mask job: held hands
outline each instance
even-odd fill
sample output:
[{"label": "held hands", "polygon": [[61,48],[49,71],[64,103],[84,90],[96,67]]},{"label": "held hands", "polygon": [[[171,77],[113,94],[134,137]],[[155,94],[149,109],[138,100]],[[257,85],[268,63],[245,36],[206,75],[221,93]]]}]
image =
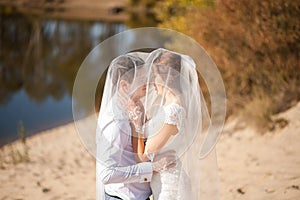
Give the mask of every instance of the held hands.
[{"label": "held hands", "polygon": [[157,155],[155,156],[153,161],[152,162],[153,171],[156,172],[160,172],[165,171],[176,166],[177,162],[176,157],[176,152],[172,150],[168,151],[159,155]]}]

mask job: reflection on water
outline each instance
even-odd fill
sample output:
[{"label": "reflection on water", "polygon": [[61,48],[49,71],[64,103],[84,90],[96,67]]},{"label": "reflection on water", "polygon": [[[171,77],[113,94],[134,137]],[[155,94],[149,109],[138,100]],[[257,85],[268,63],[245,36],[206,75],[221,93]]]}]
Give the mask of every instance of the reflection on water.
[{"label": "reflection on water", "polygon": [[83,60],[92,48],[108,37],[126,29],[125,25],[121,23],[88,22],[57,20],[26,16],[17,13],[9,15],[2,13],[0,8],[0,123],[0,146],[17,137],[17,126],[22,120],[27,134],[31,134],[43,129],[48,128],[71,121],[72,119],[71,99],[73,83],[78,69]]}]

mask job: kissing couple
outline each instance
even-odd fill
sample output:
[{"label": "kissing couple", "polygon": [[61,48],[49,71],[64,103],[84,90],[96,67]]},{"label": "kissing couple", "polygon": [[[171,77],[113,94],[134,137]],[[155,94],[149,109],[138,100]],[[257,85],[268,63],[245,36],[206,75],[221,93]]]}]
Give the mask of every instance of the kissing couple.
[{"label": "kissing couple", "polygon": [[164,49],[160,48],[149,53],[135,52],[122,55],[114,59],[108,68],[97,125],[96,138],[97,149],[96,166],[96,189],[98,200],[114,200],[118,199],[129,200],[147,200],[152,196],[153,200],[192,200],[200,199],[201,186],[200,173],[201,161],[197,156],[199,145],[195,138],[202,130],[202,118],[210,116],[202,113],[207,111],[205,103],[199,85],[195,63],[191,57]]}]

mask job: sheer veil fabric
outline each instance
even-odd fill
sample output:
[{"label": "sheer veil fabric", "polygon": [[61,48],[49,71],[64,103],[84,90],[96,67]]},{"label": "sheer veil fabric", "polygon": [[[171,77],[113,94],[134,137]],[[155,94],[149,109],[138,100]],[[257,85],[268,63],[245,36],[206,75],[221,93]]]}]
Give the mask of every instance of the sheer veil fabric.
[{"label": "sheer veil fabric", "polygon": [[[215,200],[219,199],[219,184],[216,154],[214,149],[205,157],[199,156],[211,125],[211,121],[207,106],[199,85],[198,77],[195,63],[191,57],[164,49],[160,48],[155,50],[148,54],[136,52],[120,56],[113,60],[109,67],[105,84],[98,121],[96,138],[97,142],[97,160],[96,165],[97,171],[108,164],[102,162],[109,156],[109,152],[101,152],[101,145],[107,145],[101,131],[111,120],[128,120],[128,116],[127,103],[138,93],[144,92],[141,98],[141,102],[143,106],[143,110],[135,114],[140,115],[143,113],[141,122],[135,126],[140,129],[147,142],[156,136],[156,135],[166,122],[176,125],[178,129],[178,133],[172,136],[160,150],[157,154],[169,150],[175,150],[177,157],[177,181],[175,190],[178,190],[176,199],[197,200]],[[104,188],[96,173],[96,179],[97,200],[104,200]],[[130,83],[125,92],[120,91],[120,86],[121,80],[126,80]],[[117,76],[115,75],[124,69],[124,65],[131,65],[129,71]],[[131,134],[130,128],[126,133]],[[130,63],[123,61],[130,60]],[[211,146],[215,144],[213,140]],[[118,148],[116,145],[116,152]],[[154,157],[157,155],[150,155]]]},{"label": "sheer veil fabric", "polygon": [[[179,131],[176,135],[172,136],[160,151],[161,152],[168,150],[175,150],[177,154],[178,159],[177,163],[181,164],[177,186],[179,191],[177,199],[218,199],[218,172],[215,151],[211,151],[209,155],[205,157],[199,156],[211,125],[210,117],[206,103],[200,88],[195,63],[191,57],[161,48],[151,52],[146,59],[145,66],[148,72],[147,79],[147,91],[144,99],[145,115],[143,124],[145,124],[144,134],[148,139],[155,136],[156,133],[163,125],[162,121],[169,124],[168,109],[174,102],[166,102],[169,96],[175,96],[170,99],[184,109],[184,116],[180,116],[181,111],[170,118],[175,117]],[[158,94],[157,89],[152,87],[157,87],[157,85],[161,85],[163,91]],[[147,124],[151,124],[161,127],[151,128],[147,128]]]}]

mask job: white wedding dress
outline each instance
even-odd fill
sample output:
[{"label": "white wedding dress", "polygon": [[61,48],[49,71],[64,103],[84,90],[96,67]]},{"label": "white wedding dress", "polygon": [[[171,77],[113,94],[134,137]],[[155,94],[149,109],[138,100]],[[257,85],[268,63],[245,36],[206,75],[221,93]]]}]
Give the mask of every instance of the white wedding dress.
[{"label": "white wedding dress", "polygon": [[[154,200],[185,200],[192,199],[187,196],[190,194],[191,186],[188,177],[182,169],[180,160],[179,158],[175,167],[162,172],[153,174],[152,180],[150,184]],[[164,146],[157,154],[158,155],[168,150],[176,150],[176,146],[182,137],[184,133],[183,119],[185,118],[185,109],[180,105],[175,103],[171,103],[165,106],[164,106],[157,111],[156,115],[151,118],[146,124],[145,129],[149,139],[156,134],[163,125],[164,123],[169,124],[176,125],[179,131],[176,135],[172,136]],[[147,142],[146,147],[147,149]]]}]

